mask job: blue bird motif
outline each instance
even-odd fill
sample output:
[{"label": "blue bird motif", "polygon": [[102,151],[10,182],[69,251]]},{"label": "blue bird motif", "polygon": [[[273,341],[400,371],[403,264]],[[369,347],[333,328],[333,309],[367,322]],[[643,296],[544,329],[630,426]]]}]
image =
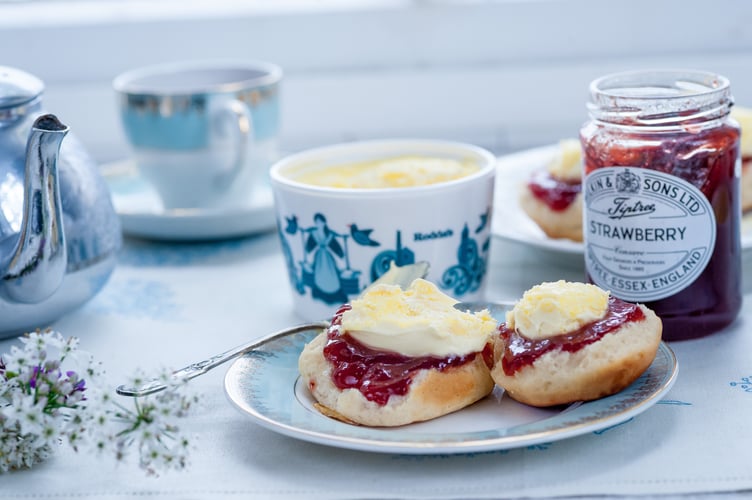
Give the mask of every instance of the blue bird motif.
[{"label": "blue bird motif", "polygon": [[298,230],[298,223],[297,216],[294,216],[290,217],[285,217],[286,222],[286,226],[285,231],[289,234],[295,234]]},{"label": "blue bird motif", "polygon": [[489,221],[490,213],[490,209],[487,209],[485,213],[480,215],[480,222],[479,226],[474,230],[476,234],[481,232],[487,225]]},{"label": "blue bird motif", "polygon": [[350,224],[350,232],[351,236],[355,242],[361,245],[366,246],[378,246],[381,244],[371,238],[370,235],[373,229],[359,229],[356,224]]}]

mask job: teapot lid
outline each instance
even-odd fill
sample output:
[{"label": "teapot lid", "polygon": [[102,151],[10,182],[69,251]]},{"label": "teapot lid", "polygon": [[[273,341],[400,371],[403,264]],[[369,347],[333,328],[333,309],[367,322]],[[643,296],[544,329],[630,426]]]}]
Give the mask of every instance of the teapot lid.
[{"label": "teapot lid", "polygon": [[40,79],[26,72],[15,68],[4,66],[0,66],[0,109],[15,107],[26,103],[38,97],[44,91],[44,84]]}]

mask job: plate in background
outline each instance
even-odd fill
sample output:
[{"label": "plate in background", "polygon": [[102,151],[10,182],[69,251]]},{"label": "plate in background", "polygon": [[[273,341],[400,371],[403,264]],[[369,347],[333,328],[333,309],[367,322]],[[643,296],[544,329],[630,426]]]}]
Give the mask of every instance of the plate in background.
[{"label": "plate in background", "polygon": [[[498,158],[494,206],[494,213],[492,221],[492,234],[501,238],[536,247],[563,253],[584,255],[584,244],[570,240],[549,238],[521,208],[518,201],[519,191],[533,172],[546,167],[548,163],[555,155],[559,146],[556,144],[547,146],[525,150]],[[748,215],[742,219],[741,247],[744,251],[752,249],[752,215]]]},{"label": "plate in background", "polygon": [[170,241],[189,241],[222,239],[250,235],[272,230],[276,224],[272,193],[269,187],[259,188],[250,195],[247,205],[223,209],[164,209],[157,193],[151,185],[138,174],[138,170],[132,162],[127,160],[103,165],[101,171],[110,189],[114,208],[120,219],[123,231],[127,235],[151,239]]}]

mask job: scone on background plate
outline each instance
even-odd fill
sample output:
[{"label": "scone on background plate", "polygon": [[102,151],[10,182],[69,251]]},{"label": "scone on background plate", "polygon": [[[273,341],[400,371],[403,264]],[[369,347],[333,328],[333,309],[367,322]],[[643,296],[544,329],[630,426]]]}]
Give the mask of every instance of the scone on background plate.
[{"label": "scone on background plate", "polygon": [[540,284],[530,289],[507,315],[506,322],[499,326],[499,334],[494,337],[494,364],[491,372],[494,380],[511,398],[526,404],[543,407],[596,399],[617,393],[631,384],[648,368],[656,356],[662,333],[662,323],[653,311],[643,305],[625,302],[592,284],[559,281]]},{"label": "scone on background plate", "polygon": [[491,338],[498,325],[487,311],[475,313],[462,312],[453,307],[457,301],[439,291],[436,285],[418,278],[405,291],[395,285],[373,285],[359,298],[344,306],[335,314],[330,327],[305,346],[299,358],[299,371],[323,414],[345,421],[370,426],[396,426],[432,419],[461,409],[489,395],[494,386],[489,369],[492,353]]},{"label": "scone on background plate", "polygon": [[556,155],[546,167],[535,172],[522,187],[519,199],[520,207],[544,232],[549,238],[564,238],[579,242],[583,241],[582,226],[582,195],[581,191],[582,175],[582,155],[579,140],[575,139],[561,140]]},{"label": "scone on background plate", "polygon": [[731,117],[735,119],[739,124],[741,128],[741,132],[740,151],[742,168],[741,175],[741,198],[742,212],[745,213],[752,211],[752,108],[736,107],[732,107]]}]

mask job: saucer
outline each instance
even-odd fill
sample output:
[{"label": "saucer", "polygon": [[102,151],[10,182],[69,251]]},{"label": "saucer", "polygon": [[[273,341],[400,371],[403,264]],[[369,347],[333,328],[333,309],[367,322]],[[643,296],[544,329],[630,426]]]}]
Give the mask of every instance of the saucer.
[{"label": "saucer", "polygon": [[110,189],[113,204],[116,212],[119,216],[124,235],[167,241],[188,241],[222,239],[250,235],[272,230],[276,224],[271,188],[267,186],[259,187],[249,195],[247,204],[226,208],[165,209],[158,194],[152,186],[138,174],[138,170],[132,161],[127,160],[101,165],[101,172]]}]

